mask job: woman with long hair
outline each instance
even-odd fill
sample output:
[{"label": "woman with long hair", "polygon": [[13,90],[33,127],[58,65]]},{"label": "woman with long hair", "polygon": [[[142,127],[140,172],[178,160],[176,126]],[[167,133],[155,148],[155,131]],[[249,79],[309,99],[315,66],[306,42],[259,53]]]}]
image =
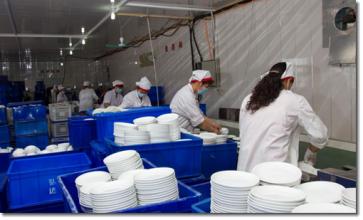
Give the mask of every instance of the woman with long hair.
[{"label": "woman with long hair", "polygon": [[261,80],[253,90],[252,94],[248,95],[243,101],[240,111],[240,131],[241,147],[239,153],[238,166],[238,170],[251,171],[257,164],[265,162],[274,161],[288,162],[297,166],[299,149],[299,136],[303,128],[308,135],[310,144],[305,154],[304,161],[314,165],[316,161],[316,157],[317,151],[325,146],[328,140],[327,132],[327,128],[313,110],[305,98],[291,91],[295,78],[294,66],[290,63],[282,62],[274,65],[271,69]]}]

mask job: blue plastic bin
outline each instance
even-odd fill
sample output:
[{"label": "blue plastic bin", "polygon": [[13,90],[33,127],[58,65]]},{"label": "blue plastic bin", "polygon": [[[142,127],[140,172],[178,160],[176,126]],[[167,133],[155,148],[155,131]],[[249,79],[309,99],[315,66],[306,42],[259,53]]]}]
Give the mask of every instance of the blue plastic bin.
[{"label": "blue plastic bin", "polygon": [[9,153],[0,153],[0,173],[6,173],[8,169],[10,163],[11,153],[11,152]]},{"label": "blue plastic bin", "polygon": [[210,207],[211,203],[211,199],[209,198],[207,199],[206,199],[193,205],[192,206],[192,211],[193,213],[197,213],[206,214],[211,212]]},{"label": "blue plastic bin", "polygon": [[7,122],[7,116],[6,112],[7,112],[6,108],[0,107],[0,125],[2,124],[6,124]]},{"label": "blue plastic bin", "polygon": [[[125,210],[120,211],[117,213],[178,213],[191,212],[191,205],[199,201],[200,194],[191,188],[180,182],[178,183],[180,199],[156,204],[141,206]],[[77,177],[82,174],[87,172],[96,171],[107,171],[106,166],[75,173],[63,175],[58,177],[58,180],[63,192],[66,205],[65,205],[69,212],[76,213],[83,213],[83,212],[79,204],[77,189],[74,182]],[[146,169],[155,167],[155,165],[143,158],[144,166]]]},{"label": "blue plastic bin", "polygon": [[72,145],[74,149],[78,149],[89,148],[90,144],[91,141],[96,139],[97,134],[96,131],[96,121],[93,117],[83,116],[73,116],[68,119],[68,125],[69,141],[71,145]]},{"label": "blue plastic bin", "polygon": [[190,186],[192,188],[200,193],[201,193],[201,200],[203,200],[211,197],[211,186],[210,182],[206,182],[204,183],[198,184]]},{"label": "blue plastic bin", "polygon": [[113,113],[105,113],[97,114],[94,116],[96,120],[97,128],[97,141],[104,142],[106,138],[110,139],[113,138],[113,131],[115,122],[120,122],[133,123],[133,120],[140,117],[151,116],[155,117],[172,112],[169,107],[145,107],[147,108],[129,109],[128,111]]},{"label": "blue plastic bin", "polygon": [[7,208],[6,193],[6,188],[7,178],[6,173],[0,173],[0,213],[4,213]]},{"label": "blue plastic bin", "polygon": [[9,129],[8,125],[0,125],[0,144],[5,144],[10,142],[10,136]]},{"label": "blue plastic bin", "polygon": [[64,201],[62,200],[63,201],[52,202],[40,205],[39,205],[28,207],[17,209],[15,209],[7,210],[6,213],[48,213],[65,213]]},{"label": "blue plastic bin", "polygon": [[37,120],[46,119],[47,110],[45,106],[38,104],[29,104],[31,105],[27,105],[12,107],[13,113],[13,117],[14,121],[20,121],[33,120]]},{"label": "blue plastic bin", "polygon": [[220,171],[231,170],[236,170],[237,168],[238,155],[237,154],[237,145],[234,141],[228,140],[226,144],[212,145],[202,146],[202,173],[205,178],[209,180],[212,174]]},{"label": "blue plastic bin", "polygon": [[117,144],[110,140],[106,141],[111,153],[127,150],[136,150],[142,157],[147,159],[151,161],[160,167],[170,167],[174,169],[178,178],[183,178],[197,176],[201,175],[201,160],[202,140],[199,138],[192,135],[184,134],[182,132],[181,138],[188,140],[182,141],[168,142],[164,143],[144,144],[142,145],[124,146],[117,145]]},{"label": "blue plastic bin", "polygon": [[8,103],[7,107],[11,108],[14,107],[24,106],[29,105],[42,105],[43,103],[43,101],[41,100],[38,100],[36,101],[19,102],[14,102]]},{"label": "blue plastic bin", "polygon": [[35,206],[53,202],[62,202],[62,192],[61,192],[56,178],[60,175],[67,173],[75,172],[89,169],[91,165],[91,162],[85,153],[75,153],[73,154],[68,154],[34,158],[25,158],[11,161],[7,174],[8,176],[8,204],[10,209],[16,209]]},{"label": "blue plastic bin", "polygon": [[14,121],[14,126],[15,134],[16,136],[23,135],[28,135],[41,134],[48,133],[48,122],[44,119],[40,120],[28,120],[18,121]]},{"label": "blue plastic bin", "polygon": [[106,165],[103,163],[103,159],[109,155],[111,154],[109,149],[105,143],[103,143],[96,141],[92,141],[90,144],[91,148],[89,152],[89,156],[95,167],[104,166]]},{"label": "blue plastic bin", "polygon": [[43,149],[48,145],[49,141],[48,134],[39,134],[35,135],[29,135],[17,136],[15,137],[16,147],[19,148],[24,148],[29,145],[34,145],[41,149]]}]

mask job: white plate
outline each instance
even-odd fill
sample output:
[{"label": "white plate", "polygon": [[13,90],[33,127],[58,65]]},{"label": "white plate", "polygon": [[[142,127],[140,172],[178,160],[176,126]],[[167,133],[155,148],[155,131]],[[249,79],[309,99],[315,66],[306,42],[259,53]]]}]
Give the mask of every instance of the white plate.
[{"label": "white plate", "polygon": [[284,186],[257,186],[253,188],[252,189],[250,193],[251,194],[255,197],[260,199],[264,199],[269,201],[284,202],[291,202],[293,203],[297,202],[304,201],[306,197],[304,191],[297,189]]},{"label": "white plate", "polygon": [[106,164],[108,164],[117,163],[134,157],[139,154],[136,151],[132,150],[126,150],[128,151],[123,151],[115,153],[110,155],[105,158],[104,158],[103,162]]},{"label": "white plate", "polygon": [[130,179],[134,180],[135,175],[136,175],[144,170],[142,169],[135,169],[137,170],[133,170],[127,171],[122,174],[117,178],[120,179]]},{"label": "white plate", "polygon": [[223,172],[218,172],[212,175],[211,180],[214,183],[219,185],[223,187],[223,186],[235,188],[249,188],[255,186],[259,184],[259,179],[256,175],[241,171],[221,171]]},{"label": "white plate", "polygon": [[252,169],[252,173],[258,176],[260,179],[262,181],[273,184],[279,184],[286,185],[297,182],[297,181],[301,179],[302,175],[302,173],[300,169],[294,165],[282,162],[265,162],[267,163],[262,163],[256,166]]},{"label": "white plate", "polygon": [[306,201],[308,203],[336,203],[341,201],[342,199],[343,192],[345,188],[339,184],[333,182],[323,181],[317,181],[313,182],[310,182],[302,184],[298,186],[296,186],[296,188],[304,191],[307,196]]},{"label": "white plate", "polygon": [[132,180],[126,179],[124,180],[120,180],[109,182],[104,183],[102,184],[98,187],[91,190],[91,194],[95,195],[109,193],[114,193],[127,190],[135,186]]},{"label": "white plate", "polygon": [[75,181],[77,187],[82,187],[83,185],[95,182],[107,182],[111,180],[111,175],[108,173],[104,171],[92,171],[94,172],[89,172],[81,175],[76,178]]},{"label": "white plate", "polygon": [[157,122],[157,119],[154,117],[140,117],[142,118],[138,118],[134,120],[133,119],[133,123],[136,125],[145,125],[155,123]]},{"label": "white plate", "polygon": [[146,126],[148,131],[151,133],[168,133],[170,132],[169,125],[165,124],[150,124]]},{"label": "white plate", "polygon": [[345,206],[337,204],[327,203],[308,203],[295,208],[295,209],[292,210],[292,213],[322,213],[326,214],[331,213],[356,213],[356,210],[352,208]]},{"label": "white plate", "polygon": [[168,113],[170,114],[165,114],[161,115],[158,117],[157,118],[157,122],[160,123],[175,123],[175,120],[177,123],[179,116],[177,114],[173,113]]},{"label": "white plate", "polygon": [[348,188],[344,190],[343,193],[343,199],[348,200],[351,202],[356,202],[356,188]]},{"label": "white plate", "polygon": [[166,178],[171,176],[175,176],[175,172],[174,169],[170,168],[151,168],[153,169],[144,170],[144,172],[140,173],[139,174],[135,176],[135,181],[154,181],[160,179]]}]

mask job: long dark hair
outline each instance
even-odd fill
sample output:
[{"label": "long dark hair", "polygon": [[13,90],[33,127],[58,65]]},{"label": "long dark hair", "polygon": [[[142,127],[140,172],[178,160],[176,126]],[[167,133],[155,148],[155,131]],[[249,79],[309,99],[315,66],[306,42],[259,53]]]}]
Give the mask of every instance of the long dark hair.
[{"label": "long dark hair", "polygon": [[282,74],[286,71],[287,65],[284,61],[283,63],[278,63],[273,66],[269,72],[269,74],[264,77],[256,86],[253,90],[250,100],[247,105],[247,109],[253,113],[259,110],[260,108],[268,106],[275,101],[280,94],[281,90],[283,89],[283,85],[281,79]]}]

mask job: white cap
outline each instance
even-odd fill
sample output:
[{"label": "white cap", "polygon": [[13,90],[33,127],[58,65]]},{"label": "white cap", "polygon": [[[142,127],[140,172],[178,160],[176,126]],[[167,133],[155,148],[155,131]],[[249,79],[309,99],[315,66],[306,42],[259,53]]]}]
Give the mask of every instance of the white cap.
[{"label": "white cap", "polygon": [[120,85],[122,85],[123,87],[124,83],[123,82],[119,80],[116,80],[112,82],[113,87]]},{"label": "white cap", "polygon": [[289,78],[293,78],[297,77],[295,75],[295,67],[292,63],[286,62],[286,69],[284,73],[282,74],[281,79],[282,80]]},{"label": "white cap", "polygon": [[192,76],[189,80],[189,82],[196,81],[200,81],[198,82],[205,81],[213,81],[212,75],[211,75],[210,71],[206,70],[195,70],[194,72],[193,70]]},{"label": "white cap", "polygon": [[90,82],[88,81],[84,81],[83,84],[83,86],[90,86]]},{"label": "white cap", "polygon": [[57,89],[58,87],[58,90],[63,90],[64,89],[63,85],[58,85]]},{"label": "white cap", "polygon": [[140,87],[142,89],[146,90],[150,90],[150,89],[152,85],[150,81],[149,81],[147,77],[142,77],[140,81],[138,82],[136,82],[136,86]]}]

